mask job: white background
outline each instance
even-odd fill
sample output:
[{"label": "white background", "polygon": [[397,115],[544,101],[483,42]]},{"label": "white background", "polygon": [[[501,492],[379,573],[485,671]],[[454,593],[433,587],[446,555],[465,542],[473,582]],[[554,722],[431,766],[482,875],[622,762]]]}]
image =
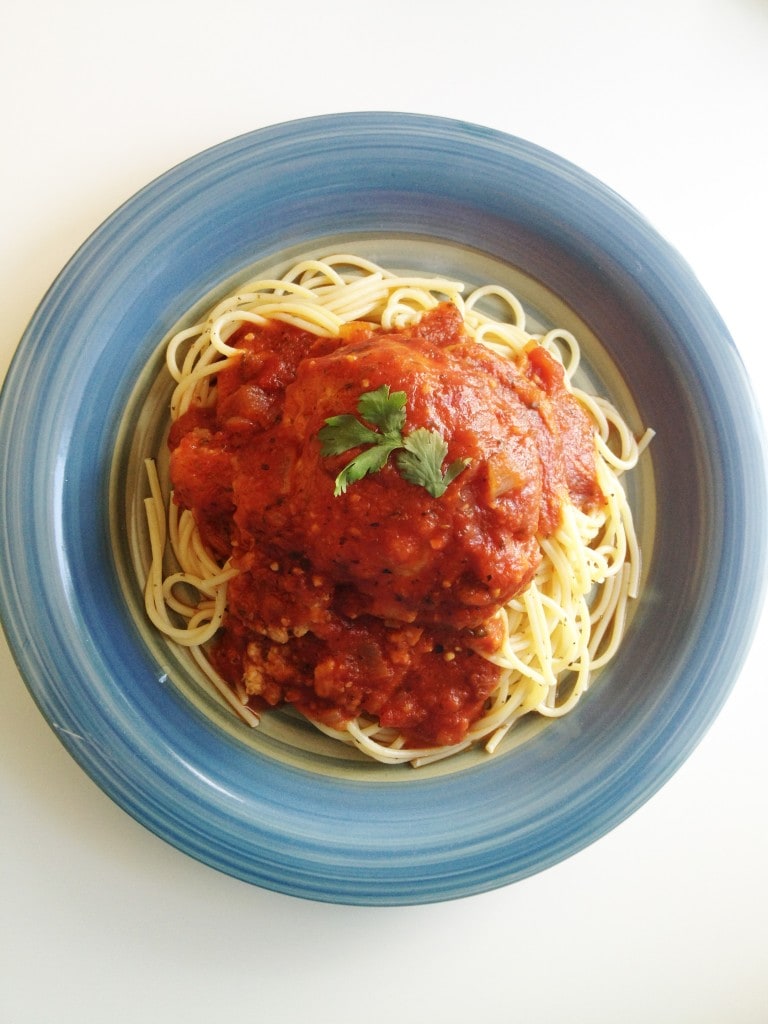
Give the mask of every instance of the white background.
[{"label": "white background", "polygon": [[[315,1022],[325,1024],[479,1020],[608,1024],[763,1024],[768,1021],[767,616],[759,635],[727,706],[689,761],[660,793],[611,835],[551,870],[504,890],[457,902],[418,908],[372,909],[325,906],[264,892],[214,872],[173,850],[115,807],[69,758],[32,704],[4,643],[0,647],[0,1016],[2,1024]],[[727,322],[765,403],[768,194],[768,3],[764,0],[597,0],[349,2],[133,1],[43,0],[6,5],[0,33],[0,203],[1,375],[38,300],[74,250],[119,203],[176,162],[229,137],[293,117],[346,110],[387,109],[454,116],[520,135],[574,161],[624,195],[684,254]]]}]

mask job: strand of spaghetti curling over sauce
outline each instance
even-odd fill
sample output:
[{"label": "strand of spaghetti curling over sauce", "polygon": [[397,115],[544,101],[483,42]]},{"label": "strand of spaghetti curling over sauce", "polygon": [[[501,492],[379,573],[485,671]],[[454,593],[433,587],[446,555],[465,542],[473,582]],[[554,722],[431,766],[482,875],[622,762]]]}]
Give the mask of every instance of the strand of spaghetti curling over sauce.
[{"label": "strand of spaghetti curling over sauce", "polygon": [[[225,700],[251,725],[269,708],[293,705],[323,732],[383,762],[422,764],[482,741],[491,752],[513,724],[528,713],[556,717],[570,711],[620,644],[628,601],[638,593],[641,557],[621,477],[634,466],[651,433],[638,442],[611,403],[580,391],[571,383],[581,354],[575,337],[560,329],[538,337],[526,332],[523,306],[507,289],[488,286],[463,297],[463,286],[450,280],[396,275],[359,257],[343,254],[299,261],[278,279],[252,281],[218,303],[203,321],[171,338],[166,362],[176,384],[171,403],[170,497],[165,495],[153,461],[148,462],[150,494],[145,503],[152,547],[145,602],[150,619],[171,640],[185,647]],[[490,301],[505,308],[502,319],[484,313]]]}]

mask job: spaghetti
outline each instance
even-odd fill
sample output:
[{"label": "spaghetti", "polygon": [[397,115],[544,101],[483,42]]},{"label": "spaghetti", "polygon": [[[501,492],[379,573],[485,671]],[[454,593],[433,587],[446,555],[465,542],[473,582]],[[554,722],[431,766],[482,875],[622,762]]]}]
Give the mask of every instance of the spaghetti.
[{"label": "spaghetti", "polygon": [[[574,386],[581,351],[575,337],[563,329],[532,336],[520,300],[501,286],[480,287],[465,297],[462,284],[440,278],[397,275],[352,254],[296,261],[280,278],[251,281],[215,305],[205,320],[174,335],[167,348],[167,367],[175,382],[170,409],[176,494],[165,494],[153,460],[147,462],[150,493],[145,502],[151,553],[145,592],[147,615],[170,640],[185,647],[231,707],[252,726],[266,707],[293,703],[323,732],[382,762],[422,764],[482,741],[490,753],[519,718],[531,713],[553,718],[570,712],[621,643],[628,602],[640,589],[640,552],[621,476],[635,465],[652,432],[637,441],[613,405]],[[461,437],[487,432],[486,441],[461,449],[444,496],[435,498],[398,472],[401,449],[423,451],[408,439],[431,440],[441,452],[461,447]],[[482,383],[471,398],[520,404],[502,447],[495,436],[508,415],[500,403],[490,428],[475,411],[468,426],[444,413],[452,436],[439,437],[434,393],[456,379],[455,407],[473,379]],[[509,525],[531,520],[533,484],[520,472],[562,439],[552,464],[565,464],[563,482],[552,484],[554,469],[546,469],[535,500],[535,529],[513,545]],[[452,572],[451,561],[483,544],[478,523],[497,530],[502,508],[507,531],[483,557],[483,581]],[[384,409],[380,429],[354,412],[349,396],[335,409],[355,381],[355,399],[407,402],[394,431],[392,410]],[[337,445],[324,458],[317,437],[322,423],[355,427],[347,455]],[[458,707],[454,721],[433,708],[436,725],[413,724],[409,705],[420,701],[419,714],[441,701]],[[356,451],[365,471],[333,492],[333,477]],[[277,481],[263,473],[258,488],[244,454],[250,444]],[[402,392],[374,387],[382,358],[390,360],[387,380],[405,381]],[[436,680],[427,694],[413,679],[431,674]],[[354,517],[366,506],[368,536]],[[589,460],[583,454],[584,424],[588,425]],[[398,676],[392,666],[407,662],[409,674]],[[371,679],[387,681],[377,695]],[[393,533],[398,515],[407,528]],[[286,518],[291,500],[300,511]],[[348,694],[366,691],[356,704]]]}]

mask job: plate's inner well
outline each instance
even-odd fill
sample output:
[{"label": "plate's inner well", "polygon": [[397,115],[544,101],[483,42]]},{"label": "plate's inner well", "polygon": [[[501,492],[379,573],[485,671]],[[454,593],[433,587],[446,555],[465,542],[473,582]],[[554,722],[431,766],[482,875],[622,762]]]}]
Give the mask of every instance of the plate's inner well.
[{"label": "plate's inner well", "polygon": [[[122,419],[110,475],[110,528],[118,578],[136,630],[157,664],[157,687],[174,686],[180,700],[236,742],[284,763],[327,775],[366,780],[406,781],[415,774],[411,767],[382,765],[322,734],[298,714],[288,708],[264,714],[257,729],[244,724],[229,709],[186,651],[170,643],[150,624],[144,609],[143,586],[149,561],[149,544],[143,502],[147,492],[144,459],[157,458],[161,479],[167,472],[166,444],[169,399],[173,383],[164,366],[167,339],[178,330],[196,322],[216,300],[241,282],[255,276],[278,276],[281,268],[301,255],[318,256],[332,252],[353,252],[391,270],[443,275],[465,283],[467,292],[474,286],[491,283],[509,288],[522,302],[527,314],[527,329],[533,333],[555,327],[565,327],[578,338],[583,356],[575,382],[584,389],[611,399],[638,436],[649,424],[642,424],[628,384],[603,342],[577,313],[540,282],[524,272],[481,252],[432,238],[349,235],[323,239],[254,263],[204,296],[165,337],[157,338],[154,353],[136,382]],[[656,509],[651,451],[646,451],[635,469],[625,479],[646,569],[652,556]],[[535,739],[542,729],[561,729],[564,723],[528,715],[511,729],[493,756],[479,747],[417,770],[419,777],[468,769]],[[620,657],[595,676],[591,689],[609,687],[620,663]],[[581,704],[588,704],[592,694],[586,693]]]}]

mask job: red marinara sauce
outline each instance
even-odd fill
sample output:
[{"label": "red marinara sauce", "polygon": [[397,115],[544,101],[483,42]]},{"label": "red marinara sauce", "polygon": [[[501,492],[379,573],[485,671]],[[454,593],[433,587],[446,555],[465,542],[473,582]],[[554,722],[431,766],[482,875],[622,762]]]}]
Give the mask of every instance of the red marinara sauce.
[{"label": "red marinara sauce", "polygon": [[[173,425],[170,437],[172,482],[177,503],[193,511],[205,544],[222,557],[230,556],[239,573],[229,584],[227,617],[210,654],[213,664],[230,684],[243,683],[256,709],[289,703],[310,717],[337,728],[363,713],[405,734],[409,747],[458,743],[482,713],[500,671],[481,654],[496,649],[501,639],[493,614],[531,581],[541,558],[537,537],[555,530],[565,498],[587,510],[604,501],[596,479],[593,429],[585,413],[564,386],[563,367],[544,350],[533,345],[516,361],[501,358],[467,337],[457,308],[443,303],[412,327],[390,332],[368,325],[352,324],[340,338],[320,338],[288,325],[243,326],[229,342],[242,350],[242,358],[218,375],[216,407],[190,410]],[[334,479],[357,450],[324,458],[317,435],[328,417],[357,411],[359,396],[384,384],[407,395],[405,435],[420,426],[437,430],[448,443],[446,465],[458,458],[470,461],[439,499],[402,478],[392,461],[334,497]]]}]

